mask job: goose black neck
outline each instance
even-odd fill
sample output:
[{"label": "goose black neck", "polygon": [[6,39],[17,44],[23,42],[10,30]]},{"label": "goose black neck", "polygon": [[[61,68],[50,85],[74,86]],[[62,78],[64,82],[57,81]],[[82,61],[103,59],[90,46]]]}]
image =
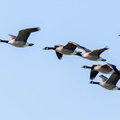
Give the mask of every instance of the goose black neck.
[{"label": "goose black neck", "polygon": [[99,84],[99,82],[96,82],[92,81],[91,84]]},{"label": "goose black neck", "polygon": [[3,42],[8,43],[8,41],[6,40],[0,40],[0,42]]},{"label": "goose black neck", "polygon": [[83,68],[93,69],[93,67],[88,66],[84,65]]}]

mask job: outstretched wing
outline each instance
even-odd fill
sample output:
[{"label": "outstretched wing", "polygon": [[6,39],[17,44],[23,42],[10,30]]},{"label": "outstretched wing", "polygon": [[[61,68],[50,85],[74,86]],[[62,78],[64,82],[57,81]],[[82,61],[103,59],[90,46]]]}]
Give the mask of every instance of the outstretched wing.
[{"label": "outstretched wing", "polygon": [[[108,79],[106,83],[112,84],[116,85],[118,81],[120,78],[120,76],[115,72],[113,72],[109,79]],[[120,74],[120,71],[119,72]]]},{"label": "outstretched wing", "polygon": [[92,51],[82,46],[78,45],[78,49],[79,49],[86,53],[89,52],[90,52]]},{"label": "outstretched wing", "polygon": [[118,70],[115,65],[108,63],[105,65],[109,66],[113,71],[114,69],[114,73],[115,71],[120,77],[120,74]]},{"label": "outstretched wing", "polygon": [[90,75],[90,79],[93,80],[99,72],[97,71],[95,71],[91,69]]},{"label": "outstretched wing", "polygon": [[10,39],[15,39],[16,37],[16,36],[9,34],[7,35],[10,37],[12,38]]},{"label": "outstretched wing", "polygon": [[37,27],[35,28],[31,28],[20,30],[17,37],[16,37],[15,41],[20,41],[27,42],[27,40],[31,33],[34,32],[39,31],[39,28]]},{"label": "outstretched wing", "polygon": [[94,55],[98,56],[103,52],[106,50],[110,49],[106,47],[105,48],[99,49],[98,49],[91,51],[92,52],[88,55]]},{"label": "outstretched wing", "polygon": [[103,82],[107,80],[108,78],[103,75],[98,76],[100,77]]},{"label": "outstretched wing", "polygon": [[78,44],[71,42],[69,42],[62,48],[66,49],[75,50],[78,46]]},{"label": "outstretched wing", "polygon": [[63,54],[56,52],[56,54],[59,60],[60,59],[61,59],[63,55]]}]

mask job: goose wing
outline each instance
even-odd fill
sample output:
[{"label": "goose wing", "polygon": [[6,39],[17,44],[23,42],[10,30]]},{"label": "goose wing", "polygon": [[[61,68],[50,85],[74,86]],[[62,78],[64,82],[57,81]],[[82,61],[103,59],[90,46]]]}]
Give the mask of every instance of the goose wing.
[{"label": "goose wing", "polygon": [[[106,83],[112,84],[116,85],[118,81],[120,78],[120,77],[117,73],[116,75],[116,72],[113,72],[109,79],[108,79]],[[120,74],[120,71],[119,72]]]},{"label": "goose wing", "polygon": [[100,66],[105,69],[109,69],[112,70],[113,69],[110,64],[109,66],[108,63]]},{"label": "goose wing", "polygon": [[103,75],[98,76],[100,77],[103,82],[107,80],[108,78]]},{"label": "goose wing", "polygon": [[94,55],[98,56],[103,52],[106,50],[110,49],[106,47],[101,49],[96,49],[92,51],[91,51],[89,55]]},{"label": "goose wing", "polygon": [[61,59],[63,55],[64,54],[58,53],[56,50],[56,54],[59,60],[60,59]]},{"label": "goose wing", "polygon": [[68,42],[63,48],[67,49],[74,50],[78,47],[78,44],[72,42]]},{"label": "goose wing", "polygon": [[39,28],[37,27],[35,28],[31,28],[20,30],[17,37],[16,37],[15,41],[20,41],[27,42],[27,40],[31,33],[34,32],[39,31]]},{"label": "goose wing", "polygon": [[92,51],[82,46],[78,45],[78,49],[79,49],[86,53],[89,52],[90,52]]},{"label": "goose wing", "polygon": [[9,34],[7,35],[10,37],[12,38],[10,39],[15,39],[16,37],[16,36]]},{"label": "goose wing", "polygon": [[91,70],[90,75],[90,79],[93,80],[99,72],[92,69]]},{"label": "goose wing", "polygon": [[111,68],[113,71],[114,69],[114,73],[115,71],[120,77],[120,74],[118,70],[115,65],[108,63],[106,64],[106,68],[107,66]]}]

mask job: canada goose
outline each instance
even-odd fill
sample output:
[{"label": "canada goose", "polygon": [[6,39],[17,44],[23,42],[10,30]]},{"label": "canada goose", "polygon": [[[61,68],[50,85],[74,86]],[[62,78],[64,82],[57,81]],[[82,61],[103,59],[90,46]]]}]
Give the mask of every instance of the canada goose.
[{"label": "canada goose", "polygon": [[107,60],[102,58],[101,59],[100,54],[106,50],[108,50],[108,48],[107,47],[100,49],[96,49],[92,51],[84,47],[79,45],[79,47],[78,48],[82,50],[82,51],[86,53],[80,56],[89,60],[96,61],[105,61]]},{"label": "canada goose", "polygon": [[101,65],[97,64],[99,65],[96,64],[92,65],[92,67],[86,65],[82,66],[82,68],[86,68],[91,69],[90,76],[91,81],[93,79],[94,79],[99,72],[107,74],[111,74],[112,72],[116,72],[116,74],[120,75],[118,70],[115,65],[114,65],[107,63],[108,64]]},{"label": "canada goose", "polygon": [[[98,76],[102,79],[102,82],[94,82],[92,81],[89,83],[93,84],[97,84],[103,87],[104,88],[108,89],[109,90],[120,90],[120,88],[116,86],[117,83],[120,78],[120,76],[118,76],[114,71],[111,76],[108,78],[102,75]],[[119,70],[119,72],[120,72],[120,71]]]},{"label": "canada goose", "polygon": [[81,56],[81,52],[78,52],[74,50],[78,47],[78,44],[72,42],[68,42],[65,46],[61,45],[54,45],[54,47],[46,47],[42,49],[47,50],[55,50],[56,54],[59,60],[60,59],[61,59],[64,53],[64,55],[76,55]]},{"label": "canada goose", "polygon": [[33,32],[39,31],[39,28],[38,27],[34,28],[31,28],[20,30],[17,36],[12,35],[8,34],[9,37],[10,35],[11,39],[10,41],[4,40],[0,40],[0,42],[4,42],[12,45],[18,47],[23,47],[32,46],[35,44],[31,43],[27,43],[27,40],[30,34]]}]

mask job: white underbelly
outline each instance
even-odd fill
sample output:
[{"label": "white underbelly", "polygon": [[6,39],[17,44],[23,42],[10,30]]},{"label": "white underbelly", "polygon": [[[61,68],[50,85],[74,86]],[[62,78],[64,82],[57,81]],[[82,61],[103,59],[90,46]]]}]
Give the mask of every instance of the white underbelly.
[{"label": "white underbelly", "polygon": [[106,89],[111,90],[116,90],[117,88],[115,85],[106,83],[107,82],[101,82],[100,85],[101,86]]},{"label": "white underbelly", "polygon": [[8,43],[16,47],[24,47],[28,46],[28,43],[18,41],[10,40]]},{"label": "white underbelly", "polygon": [[96,61],[100,61],[99,57],[94,55],[89,55],[89,53],[86,53],[82,55],[82,57],[90,60]]}]

